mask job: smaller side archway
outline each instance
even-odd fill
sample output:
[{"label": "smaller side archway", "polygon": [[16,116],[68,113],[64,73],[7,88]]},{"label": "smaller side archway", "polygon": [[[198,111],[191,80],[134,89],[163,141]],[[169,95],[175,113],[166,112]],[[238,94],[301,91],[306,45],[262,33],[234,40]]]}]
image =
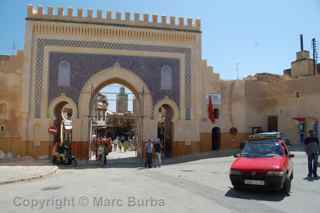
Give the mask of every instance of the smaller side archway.
[{"label": "smaller side archway", "polygon": [[77,106],[74,101],[70,98],[62,94],[61,96],[57,97],[50,103],[49,108],[49,112],[48,116],[52,121],[52,126],[55,127],[56,131],[54,135],[52,143],[50,145],[50,149],[52,149],[51,153],[55,153],[58,152],[60,146],[63,144],[70,146],[70,145],[72,141],[72,120],[74,120],[78,117],[78,113]]},{"label": "smaller side archway", "polygon": [[157,124],[157,137],[160,139],[165,157],[172,157],[172,150],[174,139],[174,126],[176,121],[179,120],[179,111],[178,107],[175,102],[170,99],[166,96],[165,98],[158,102],[154,108],[154,119],[156,120]]},{"label": "smaller side archway", "polygon": [[72,119],[74,119],[78,118],[78,111],[76,103],[70,98],[66,96],[64,94],[60,96],[55,98],[50,104],[48,113],[49,111],[48,117],[52,119],[56,119],[56,110],[57,108],[61,108],[66,105],[70,106],[72,110]]},{"label": "smaller side archway", "polygon": [[154,106],[153,117],[156,121],[160,116],[160,109],[163,105],[167,105],[171,107],[173,111],[172,122],[174,122],[180,119],[180,114],[179,109],[176,103],[167,96],[165,98],[160,101]]}]

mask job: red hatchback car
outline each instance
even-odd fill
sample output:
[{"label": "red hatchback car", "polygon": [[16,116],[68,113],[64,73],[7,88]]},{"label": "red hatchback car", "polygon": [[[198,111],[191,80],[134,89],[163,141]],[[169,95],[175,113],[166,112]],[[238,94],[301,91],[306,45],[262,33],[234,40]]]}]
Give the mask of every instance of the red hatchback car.
[{"label": "red hatchback car", "polygon": [[291,182],[293,178],[293,163],[291,158],[295,156],[289,153],[288,149],[284,141],[275,139],[267,139],[265,140],[251,141],[246,144],[240,154],[234,155],[237,159],[232,163],[230,171],[230,179],[235,189],[250,188],[263,188],[273,190],[283,190],[288,196],[291,189]]}]

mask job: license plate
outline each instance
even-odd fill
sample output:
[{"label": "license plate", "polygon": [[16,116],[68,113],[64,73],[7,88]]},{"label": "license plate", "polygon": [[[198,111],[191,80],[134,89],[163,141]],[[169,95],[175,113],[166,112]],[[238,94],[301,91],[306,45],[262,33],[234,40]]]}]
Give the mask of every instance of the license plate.
[{"label": "license plate", "polygon": [[245,180],[244,183],[250,185],[265,185],[265,182],[262,180]]}]

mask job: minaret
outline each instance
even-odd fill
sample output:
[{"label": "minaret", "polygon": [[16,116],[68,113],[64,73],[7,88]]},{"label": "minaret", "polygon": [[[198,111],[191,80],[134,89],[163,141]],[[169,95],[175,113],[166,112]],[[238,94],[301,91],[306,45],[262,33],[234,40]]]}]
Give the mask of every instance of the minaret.
[{"label": "minaret", "polygon": [[128,94],[125,93],[125,89],[124,87],[120,87],[120,92],[117,94],[116,103],[117,101],[116,105],[116,109],[117,113],[124,113],[128,112]]}]

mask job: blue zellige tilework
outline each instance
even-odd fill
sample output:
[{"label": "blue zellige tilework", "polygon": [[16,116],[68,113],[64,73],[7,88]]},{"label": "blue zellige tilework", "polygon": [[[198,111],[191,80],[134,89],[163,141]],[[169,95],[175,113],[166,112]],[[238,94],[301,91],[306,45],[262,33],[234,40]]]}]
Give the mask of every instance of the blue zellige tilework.
[{"label": "blue zellige tilework", "polygon": [[[84,80],[89,78],[93,74],[98,71],[99,68],[105,69],[113,65],[116,60],[121,66],[132,70],[143,79],[151,90],[153,101],[157,101],[166,96],[171,97],[180,107],[179,99],[180,95],[179,92],[179,64],[178,60],[173,59],[138,57],[101,55],[81,54],[54,53],[50,54],[49,94],[49,101],[63,92],[78,103],[79,93],[79,87],[84,84]],[[36,67],[35,70],[36,74],[35,79],[35,97],[34,101],[35,107],[35,117],[40,119],[41,111],[41,97],[43,72],[44,54],[44,47],[49,46],[78,47],[87,48],[117,49],[122,50],[132,50],[158,52],[183,53],[186,57],[185,94],[186,119],[191,120],[191,48],[169,47],[145,45],[126,44],[90,41],[65,40],[47,39],[37,39]],[[54,79],[56,76],[51,70],[56,68],[58,58],[63,59],[69,58],[71,65],[72,74],[71,78],[72,84],[72,88],[60,90],[57,86],[54,90],[50,87],[55,85]],[[160,72],[156,71],[163,65],[170,65],[175,70],[173,78],[174,81],[178,86],[173,87],[171,92],[160,91],[159,83],[160,83],[158,75]],[[74,66],[78,67],[80,62],[85,64],[86,68],[92,68],[90,73],[81,72],[79,68],[74,71]],[[83,57],[98,57],[99,60],[94,59],[78,61]],[[80,79],[79,83],[76,79]]]}]

